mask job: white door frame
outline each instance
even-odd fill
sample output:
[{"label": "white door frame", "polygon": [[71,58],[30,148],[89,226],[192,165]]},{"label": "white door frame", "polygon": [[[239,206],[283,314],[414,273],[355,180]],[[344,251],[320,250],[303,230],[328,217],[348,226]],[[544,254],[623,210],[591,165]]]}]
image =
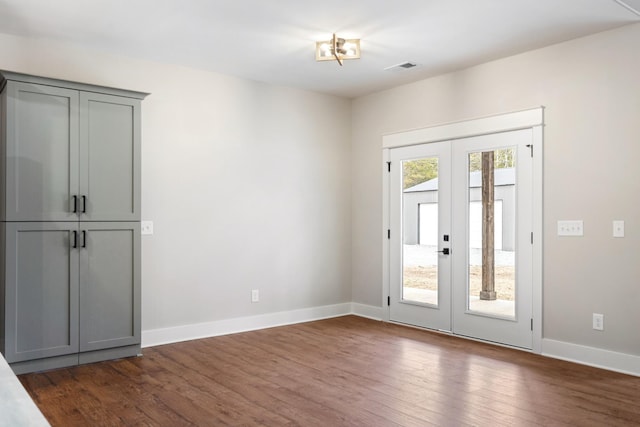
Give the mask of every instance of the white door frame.
[{"label": "white door frame", "polygon": [[533,130],[533,148],[534,152],[533,171],[533,280],[532,287],[533,342],[532,352],[541,354],[542,323],[543,231],[543,144],[544,106],[536,108],[464,121],[384,135],[382,146],[383,188],[383,221],[382,225],[383,253],[383,274],[382,305],[387,308],[383,312],[383,320],[389,321],[388,298],[390,294],[390,242],[388,238],[390,227],[390,191],[387,170],[390,157],[390,149],[400,147],[469,137],[529,128]]}]

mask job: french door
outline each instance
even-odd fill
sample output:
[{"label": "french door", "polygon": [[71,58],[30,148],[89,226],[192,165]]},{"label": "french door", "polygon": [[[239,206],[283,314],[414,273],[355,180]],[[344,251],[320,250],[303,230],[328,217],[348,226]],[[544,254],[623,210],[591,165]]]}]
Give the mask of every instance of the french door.
[{"label": "french door", "polygon": [[390,270],[391,279],[390,296],[390,320],[451,332],[452,271],[451,242],[452,194],[451,181],[452,176],[451,145],[448,141],[428,144],[399,148],[391,150],[390,186],[391,190],[391,207],[390,211],[391,233]]},{"label": "french door", "polygon": [[390,320],[528,349],[532,348],[532,208],[532,168],[531,147],[533,135],[530,129],[390,149],[389,195],[390,245],[389,267],[390,281],[389,314]]}]

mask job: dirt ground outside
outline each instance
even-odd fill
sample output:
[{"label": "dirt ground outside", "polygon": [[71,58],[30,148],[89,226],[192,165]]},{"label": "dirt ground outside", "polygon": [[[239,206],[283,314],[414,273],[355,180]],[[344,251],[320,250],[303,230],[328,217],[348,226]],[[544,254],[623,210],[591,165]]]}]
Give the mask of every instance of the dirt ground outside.
[{"label": "dirt ground outside", "polygon": [[[420,289],[437,290],[437,266],[404,266],[403,283],[405,287]],[[510,301],[514,301],[515,277],[515,266],[495,266],[495,290],[497,293],[497,299]],[[482,267],[475,265],[469,267],[470,275],[470,294],[478,297],[482,286]]]}]

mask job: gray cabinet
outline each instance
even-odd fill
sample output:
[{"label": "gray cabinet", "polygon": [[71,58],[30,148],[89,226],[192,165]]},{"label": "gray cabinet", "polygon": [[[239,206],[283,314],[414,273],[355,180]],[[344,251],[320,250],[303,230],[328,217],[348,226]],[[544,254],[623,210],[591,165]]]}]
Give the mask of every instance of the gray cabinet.
[{"label": "gray cabinet", "polygon": [[55,221],[78,220],[78,215],[72,207],[72,196],[78,196],[79,170],[79,91],[63,88],[8,81],[1,97],[3,115],[2,132],[2,164],[6,169],[0,189],[2,193],[3,208],[0,214],[2,221]]},{"label": "gray cabinet", "polygon": [[140,344],[140,296],[140,222],[86,222],[81,224],[78,237],[80,284],[79,292],[80,310],[80,337],[79,344],[81,352]]},{"label": "gray cabinet", "polygon": [[81,220],[100,221],[140,221],[140,101],[136,99],[86,92],[80,92],[80,172],[78,210]]},{"label": "gray cabinet", "polygon": [[2,134],[4,140],[3,163],[6,169],[4,184],[1,188],[3,203],[0,218],[5,221],[57,221],[78,220],[101,221],[140,221],[140,99],[131,96],[143,96],[134,92],[128,97],[94,92],[109,89],[90,87],[67,88],[50,85],[68,83],[12,74],[7,74],[5,80],[6,86],[1,95],[2,110],[6,111]]},{"label": "gray cabinet", "polygon": [[138,354],[140,350],[140,114],[140,102],[147,94],[0,71],[0,251],[0,350],[16,373],[21,373]]},{"label": "gray cabinet", "polygon": [[77,353],[79,348],[79,274],[79,252],[72,250],[74,235],[77,239],[78,223],[63,223],[45,222],[43,223],[3,223],[2,232],[4,243],[5,286],[6,304],[5,324],[6,342],[4,352],[5,359],[10,363]]}]

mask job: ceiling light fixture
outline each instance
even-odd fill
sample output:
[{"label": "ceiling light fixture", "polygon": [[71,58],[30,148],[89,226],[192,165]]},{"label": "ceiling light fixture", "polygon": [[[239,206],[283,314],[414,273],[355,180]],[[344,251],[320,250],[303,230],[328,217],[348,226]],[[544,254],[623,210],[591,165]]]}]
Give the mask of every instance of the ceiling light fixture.
[{"label": "ceiling light fixture", "polygon": [[360,39],[347,39],[339,38],[334,34],[332,40],[316,42],[316,60],[318,61],[337,60],[341,67],[343,64],[343,60],[350,59],[360,59]]}]

